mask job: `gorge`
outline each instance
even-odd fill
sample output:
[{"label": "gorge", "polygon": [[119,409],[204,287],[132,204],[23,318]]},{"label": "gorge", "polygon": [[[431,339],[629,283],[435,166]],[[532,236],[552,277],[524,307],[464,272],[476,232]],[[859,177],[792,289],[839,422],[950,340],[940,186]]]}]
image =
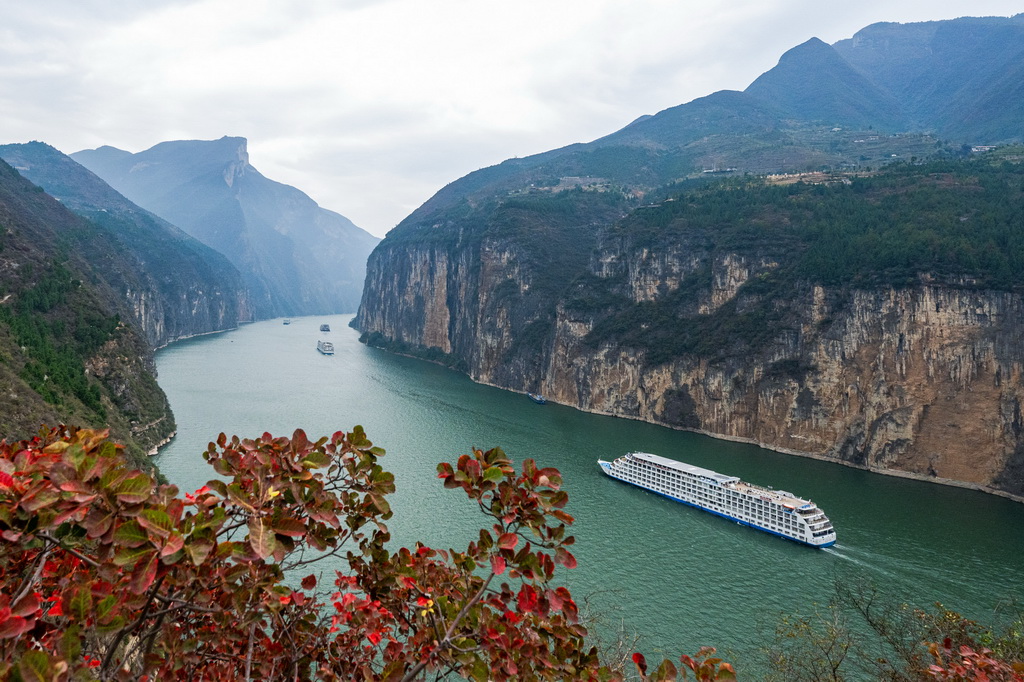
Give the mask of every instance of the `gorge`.
[{"label": "gorge", "polygon": [[[717,235],[690,229],[667,238],[663,229],[654,245],[636,234],[636,226],[600,229],[588,250],[579,232],[572,239],[580,249],[544,270],[537,268],[540,255],[525,242],[491,233],[475,237],[462,233],[458,244],[395,240],[393,248],[375,252],[359,324],[369,343],[405,352],[429,348],[476,380],[514,390],[540,392],[552,400],[589,411],[628,417],[883,471],[965,484],[1019,496],[1024,492],[1024,449],[1021,444],[1022,299],[1019,291],[990,288],[976,282],[929,281],[925,275],[897,283],[839,284],[797,276],[802,263],[792,255],[809,249],[784,233],[792,213],[766,217],[755,240],[746,235],[741,246],[721,224]],[[647,210],[646,219],[676,208],[669,202]],[[563,274],[559,294],[544,279],[554,277]]]},{"label": "gorge", "polygon": [[[1021,316],[1021,150],[1012,146],[971,160],[972,151],[1020,139],[1005,124],[1017,111],[999,69],[1020,69],[1021,16],[902,25],[876,24],[831,47],[815,39],[791,51],[744,93],[723,92],[643,118],[606,138],[484,168],[446,186],[394,229],[371,255],[357,326],[368,344],[445,363],[484,383],[518,391],[531,391],[579,409],[644,420],[878,471],[977,488],[1021,499],[1024,494]],[[980,116],[965,113],[966,101],[947,96],[956,83],[969,84],[973,101],[1004,102]],[[832,97],[826,82],[843,83],[844,98]],[[1002,55],[982,68],[979,54]],[[901,159],[888,171],[871,169]]]}]

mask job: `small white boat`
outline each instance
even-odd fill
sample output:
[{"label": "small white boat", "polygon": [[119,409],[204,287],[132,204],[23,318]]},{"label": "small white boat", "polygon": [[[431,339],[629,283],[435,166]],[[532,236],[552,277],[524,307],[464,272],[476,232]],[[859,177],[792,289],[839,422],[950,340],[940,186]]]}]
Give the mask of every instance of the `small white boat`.
[{"label": "small white boat", "polygon": [[329,341],[323,340],[319,340],[317,343],[317,350],[321,353],[325,355],[332,355],[335,353],[333,344]]}]

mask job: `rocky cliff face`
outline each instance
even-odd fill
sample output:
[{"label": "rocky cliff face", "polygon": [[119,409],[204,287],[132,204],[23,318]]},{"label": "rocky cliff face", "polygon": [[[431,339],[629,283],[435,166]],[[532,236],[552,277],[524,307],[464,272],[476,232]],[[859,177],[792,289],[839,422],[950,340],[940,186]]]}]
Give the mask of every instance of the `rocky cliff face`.
[{"label": "rocky cliff face", "polygon": [[[448,241],[388,237],[370,258],[365,294],[357,322],[369,343],[439,360],[466,371],[474,380],[513,390],[541,392],[553,401],[594,412],[638,419],[884,472],[970,486],[1016,496],[1024,495],[1024,383],[1024,298],[1018,292],[985,288],[969,278],[939,282],[923,275],[899,285],[824,285],[801,279],[773,291],[765,285],[787,265],[786,247],[766,240],[727,248],[708,244],[704,236],[659,237],[656,248],[629,229],[606,228],[577,246],[590,257],[582,273],[563,272],[564,288],[556,297],[545,291],[543,279],[553,274],[537,266],[537,252],[494,229],[475,236],[463,231]],[[690,350],[666,352],[634,341],[680,321],[706,326],[708,339],[691,343]],[[626,329],[608,325],[608,310],[637,310]],[[656,306],[672,300],[672,319],[665,318]]]},{"label": "rocky cliff face", "polygon": [[71,156],[132,201],[175,225],[216,252],[225,256],[240,273],[249,291],[249,305],[256,318],[355,311],[358,304],[367,256],[379,240],[337,213],[322,208],[300,190],[266,178],[250,165],[246,139],[227,137],[212,141],[167,141],[135,155],[109,147],[75,153]]},{"label": "rocky cliff face", "polygon": [[[368,343],[450,364],[480,381],[515,390],[540,391],[552,399],[582,409],[645,420],[892,473],[970,485],[1024,497],[1024,439],[1021,426],[1021,294],[1024,290],[1024,176],[1021,149],[1004,148],[968,167],[957,167],[973,144],[1019,141],[1021,52],[1022,16],[907,25],[877,24],[832,47],[814,39],[793,49],[744,92],[722,91],[638,120],[603,138],[483,168],[448,185],[399,224],[372,254],[357,322]],[[840,172],[753,181],[742,175],[828,168]],[[958,143],[950,147],[928,135],[937,130]],[[880,173],[848,172],[866,167],[888,167]],[[715,184],[716,169],[733,179]],[[916,159],[942,159],[923,167]]]},{"label": "rocky cliff face", "polygon": [[85,168],[49,145],[34,142],[0,146],[0,157],[6,160],[24,177],[45,190],[67,208],[90,221],[90,225],[77,231],[79,254],[96,266],[98,277],[106,281],[118,294],[121,309],[134,321],[152,346],[157,348],[182,338],[234,328],[240,323],[253,320],[252,302],[239,273],[227,259],[165,221],[133,204]]},{"label": "rocky cliff face", "polygon": [[[839,290],[812,287],[791,300],[792,309],[802,311],[797,324],[779,335],[765,354],[723,362],[687,357],[656,367],[647,366],[642,355],[608,345],[592,350],[584,343],[592,325],[561,310],[554,348],[539,389],[557,401],[592,411],[631,417],[730,438],[753,441],[775,449],[838,460],[874,469],[902,472],[1024,492],[1019,478],[1021,425],[1022,297],[1001,292],[960,290],[924,285],[905,289]],[[478,377],[485,381],[509,379],[492,375],[492,368],[479,367]],[[730,278],[730,262],[721,262],[715,280]],[[710,297],[736,295],[736,290],[718,289]]]},{"label": "rocky cliff face", "polygon": [[145,289],[137,290],[128,288],[123,292],[128,308],[151,344],[157,349],[177,340],[236,328],[239,322],[251,322],[253,318],[244,291],[212,291],[194,284],[185,287],[170,298]]},{"label": "rocky cliff face", "polygon": [[[155,310],[168,302],[151,304],[149,292],[136,297],[145,303],[145,310],[131,311],[133,297],[124,297],[123,283],[146,279],[136,270],[138,254],[124,251],[110,233],[77,216],[0,160],[0,437],[15,440],[33,436],[42,424],[68,423],[109,429],[139,464],[148,465],[145,456],[173,434],[176,425],[166,398],[156,383],[153,350],[141,327],[157,337],[173,333],[166,323],[174,317]],[[178,332],[188,328],[188,317],[181,317]]]}]

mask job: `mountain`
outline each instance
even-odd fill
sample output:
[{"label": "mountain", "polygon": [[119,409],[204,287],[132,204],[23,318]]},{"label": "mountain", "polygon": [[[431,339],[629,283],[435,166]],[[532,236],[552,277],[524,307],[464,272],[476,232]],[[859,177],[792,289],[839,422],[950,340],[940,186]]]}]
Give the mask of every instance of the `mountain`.
[{"label": "mountain", "polygon": [[111,283],[137,268],[136,258],[106,229],[77,216],[0,159],[0,436],[9,440],[33,436],[42,424],[71,423],[109,429],[138,462],[145,462],[145,455],[174,433],[175,424],[165,396],[156,383],[153,350],[135,322],[127,300]]},{"label": "mountain", "polygon": [[837,50],[816,38],[812,38],[803,44],[792,49],[782,56],[777,66],[754,81],[744,92],[760,100],[772,103],[789,117],[802,120],[832,122],[861,129],[876,127],[886,130],[902,130],[906,128],[899,100],[894,94],[879,86],[843,58]]},{"label": "mountain", "polygon": [[1024,13],[1010,18],[986,17],[906,24],[880,23],[864,28],[850,39],[837,42],[833,47],[840,56],[901,103],[902,129],[931,129],[944,138],[988,144],[1020,140],[1024,100],[1020,97],[1024,64]]},{"label": "mountain", "polygon": [[1024,241],[1019,228],[1024,215],[1024,149],[1012,161],[984,159],[898,166],[865,177],[821,176],[785,185],[754,178],[676,187],[640,207],[613,193],[580,190],[517,196],[425,236],[407,232],[390,235],[373,254],[358,323],[365,343],[446,364],[490,385],[544,394],[549,400],[593,412],[635,418],[862,467],[1024,497],[1024,351],[1019,341],[1024,332]]},{"label": "mountain", "polygon": [[924,158],[943,150],[954,153],[963,145],[990,145],[1024,140],[1024,77],[1024,13],[1008,18],[973,18],[910,24],[875,24],[832,46],[813,38],[785,53],[775,67],[758,78],[743,92],[721,91],[634,121],[624,128],[600,139],[502,163],[470,174],[448,185],[403,221],[399,228],[421,229],[465,202],[480,202],[512,192],[558,187],[563,178],[593,178],[638,193],[708,171],[772,173],[879,166],[896,159]]},{"label": "mountain", "polygon": [[1013,274],[1024,267],[1019,227],[1024,215],[1019,148],[971,160],[971,146],[1024,140],[1021,111],[1022,18],[1014,17],[869,27],[833,47],[813,39],[784,54],[778,65],[742,92],[724,91],[648,116],[598,140],[504,162],[453,181],[396,226],[370,255],[364,294],[356,321],[366,343],[448,364],[479,381],[513,390],[537,392],[580,409],[641,419],[891,473],[960,484],[1024,497],[1024,423],[1018,317],[1024,310],[1024,280]]},{"label": "mountain", "polygon": [[233,328],[252,319],[248,296],[239,273],[223,256],[163,220],[133,204],[84,167],[52,147],[40,142],[0,146],[0,156],[29,180],[39,186],[73,212],[87,219],[99,230],[84,254],[102,271],[100,275],[120,296],[128,312],[143,331],[152,347],[160,347],[176,339]]},{"label": "mountain", "polygon": [[249,164],[246,139],[226,136],[216,141],[167,141],[135,154],[107,146],[75,153],[70,156],[97,175],[130,200],[175,225],[229,259],[239,269],[252,295],[256,317],[351,312],[359,304],[367,256],[379,240],[336,213],[323,209],[298,189],[267,179]]}]

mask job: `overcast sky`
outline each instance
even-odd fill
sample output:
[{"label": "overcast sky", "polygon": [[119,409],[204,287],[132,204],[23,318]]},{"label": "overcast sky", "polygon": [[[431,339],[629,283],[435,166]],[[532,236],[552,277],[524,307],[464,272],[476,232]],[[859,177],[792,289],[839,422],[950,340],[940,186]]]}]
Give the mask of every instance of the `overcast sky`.
[{"label": "overcast sky", "polygon": [[698,3],[687,0],[300,0],[39,0],[2,2],[0,24],[0,143],[42,140],[67,153],[107,144],[136,153],[164,140],[248,137],[250,162],[267,177],[302,188],[324,207],[340,212],[379,237],[443,186],[474,169],[609,134],[635,119],[722,89],[743,89],[790,48],[814,36],[832,44],[879,20],[904,22],[986,15],[1008,16],[1024,10],[1020,0],[710,0]]}]

